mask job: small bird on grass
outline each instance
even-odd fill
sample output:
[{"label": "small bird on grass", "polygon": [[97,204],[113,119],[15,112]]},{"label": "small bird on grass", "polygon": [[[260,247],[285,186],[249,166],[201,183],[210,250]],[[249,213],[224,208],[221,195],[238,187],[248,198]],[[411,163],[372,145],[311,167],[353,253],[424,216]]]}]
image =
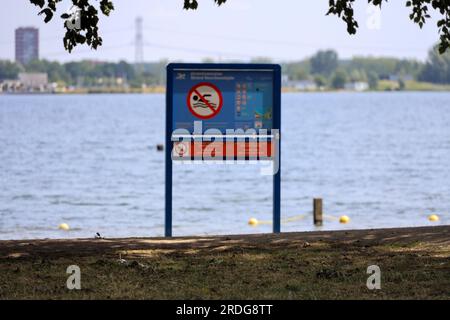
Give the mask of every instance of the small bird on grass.
[{"label": "small bird on grass", "polygon": [[101,236],[99,232],[97,232],[95,236],[95,239],[103,239],[105,238]]}]

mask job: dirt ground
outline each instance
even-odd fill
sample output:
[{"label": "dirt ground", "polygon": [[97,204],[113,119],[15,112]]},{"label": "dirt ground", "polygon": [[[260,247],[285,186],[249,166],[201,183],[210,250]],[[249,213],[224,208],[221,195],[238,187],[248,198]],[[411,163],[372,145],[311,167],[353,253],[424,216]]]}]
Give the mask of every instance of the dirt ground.
[{"label": "dirt ground", "polygon": [[[213,237],[100,239],[0,241],[0,299],[7,299],[450,299],[450,226],[435,227],[324,232],[293,233]],[[67,277],[66,268],[72,265],[80,266],[81,273],[81,290],[69,290],[66,285]],[[366,285],[368,276],[367,268],[372,265],[380,266],[381,273],[381,290],[369,290]]]}]

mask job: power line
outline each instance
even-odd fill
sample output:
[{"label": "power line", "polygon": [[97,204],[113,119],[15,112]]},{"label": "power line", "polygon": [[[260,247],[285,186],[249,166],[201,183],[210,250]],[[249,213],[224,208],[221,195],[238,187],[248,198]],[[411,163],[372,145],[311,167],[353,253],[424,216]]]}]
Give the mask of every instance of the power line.
[{"label": "power line", "polygon": [[193,53],[197,53],[213,55],[220,57],[223,55],[238,57],[243,58],[252,58],[252,56],[251,55],[234,52],[220,51],[214,51],[202,49],[194,48],[189,48],[176,46],[166,45],[161,45],[161,44],[145,42],[144,45],[149,47],[161,49],[165,49],[177,51]]},{"label": "power line", "polygon": [[[181,52],[198,53],[220,57],[224,55],[233,57],[246,58],[251,58],[258,55],[251,55],[238,52],[214,51],[202,49],[168,45],[151,42],[145,42],[143,31],[144,29],[162,32],[184,35],[188,35],[191,37],[213,37],[218,39],[251,43],[271,44],[278,45],[289,46],[299,48],[306,47],[317,48],[320,44],[305,43],[290,41],[250,38],[204,33],[196,33],[188,31],[169,29],[171,28],[160,28],[152,26],[144,28],[142,18],[137,18],[135,24],[135,29],[136,33],[134,43],[130,44],[126,44],[100,47],[101,50],[106,50],[128,46],[134,44],[135,48],[135,59],[136,63],[142,63],[144,60],[144,46],[160,49],[177,51]],[[102,35],[111,34],[115,34],[120,32],[129,31],[133,28],[131,26],[112,30],[108,30],[101,32]],[[387,49],[387,47],[375,46],[362,47],[352,46],[341,46],[342,48],[361,49]],[[65,51],[43,54],[43,56],[57,56],[66,55]],[[41,42],[53,41],[62,35],[56,35],[51,37],[47,37],[41,40]],[[74,51],[73,54],[84,53],[92,51],[90,49]],[[413,49],[401,48],[410,52],[414,50],[422,52],[424,50],[416,48]],[[288,60],[292,58],[283,58],[271,56],[274,60]],[[398,48],[388,48],[390,49],[399,52]]]},{"label": "power line", "polygon": [[[103,36],[109,34],[114,34],[127,31],[127,32],[131,31],[134,27],[123,27],[125,28],[111,29],[113,30],[100,31],[100,36]],[[51,36],[47,36],[44,38],[40,38],[40,42],[42,43],[47,42],[53,42],[57,41],[59,42],[62,36],[63,38],[64,34],[55,34]],[[0,46],[7,46],[14,45],[14,41],[2,41],[4,42],[0,42]]]},{"label": "power line", "polygon": [[[115,45],[107,46],[103,46],[99,47],[99,50],[113,50],[126,47],[128,48],[133,44],[128,43],[128,44]],[[54,57],[66,55],[68,54],[66,51],[60,51],[56,52],[44,53],[41,55],[48,57]],[[84,49],[78,50],[74,49],[76,50],[69,54],[73,55],[95,52],[93,49]]]},{"label": "power line", "polygon": [[[164,29],[157,27],[152,26],[148,27],[145,27],[145,29],[161,32],[179,34],[187,35],[197,37],[205,37],[224,40],[244,42],[251,43],[270,44],[287,46],[294,47],[303,47],[316,48],[321,47],[325,44],[323,42],[319,43],[279,40],[263,39],[254,38],[250,37],[240,37],[225,35],[206,33],[200,33],[180,30],[170,29]],[[402,47],[376,46],[378,45],[370,46],[365,45],[363,46],[359,46],[339,45],[340,47],[348,49],[376,49],[397,51],[399,50],[423,52],[423,49],[418,47]]]},{"label": "power line", "polygon": [[[193,37],[205,37],[225,40],[259,44],[269,44],[300,48],[305,47],[315,49],[319,47],[323,47],[324,43],[318,43],[294,41],[263,39],[248,37],[240,37],[225,35],[206,33],[202,33],[171,29],[169,28],[161,28],[153,26],[143,27],[142,21],[141,23],[142,29],[140,30],[138,19],[143,19],[141,18],[137,18],[135,27],[136,35],[135,43],[136,49],[136,55],[140,55],[137,48],[138,41],[138,37],[142,36],[142,41],[144,39],[142,30],[150,30],[159,32],[170,33],[177,35],[187,35]],[[405,51],[412,52],[410,51],[423,52],[423,48],[413,47],[402,47],[380,46],[376,45],[372,46],[362,45],[357,46],[349,45],[339,45],[339,48],[357,50],[389,50],[398,52],[401,51]],[[125,27],[113,30],[100,31],[101,35],[113,34],[121,32],[130,31],[133,27]],[[39,40],[42,42],[50,42],[61,37],[61,34],[57,35],[51,36]],[[11,45],[11,42],[5,42],[0,42],[0,45]]]}]

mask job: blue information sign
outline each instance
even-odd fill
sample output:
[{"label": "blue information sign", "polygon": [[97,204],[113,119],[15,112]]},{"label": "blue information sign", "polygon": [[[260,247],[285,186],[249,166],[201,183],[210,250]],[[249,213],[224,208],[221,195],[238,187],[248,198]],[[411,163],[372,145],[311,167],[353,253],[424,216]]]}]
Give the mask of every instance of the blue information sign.
[{"label": "blue information sign", "polygon": [[274,89],[274,79],[275,75],[273,69],[250,70],[237,69],[219,70],[194,70],[181,67],[173,69],[171,76],[173,85],[172,101],[173,109],[173,129],[184,128],[193,133],[195,121],[203,121],[203,131],[212,128],[221,130],[225,134],[226,129],[242,129],[246,130],[250,128],[260,129],[265,128],[271,130],[273,125]]},{"label": "blue information sign", "polygon": [[281,119],[280,115],[281,99],[281,69],[279,65],[267,64],[169,64],[167,68],[166,113],[166,197],[165,236],[172,236],[172,160],[216,160],[221,159],[268,160],[277,161],[277,169],[274,173],[274,232],[280,232],[280,135]]}]

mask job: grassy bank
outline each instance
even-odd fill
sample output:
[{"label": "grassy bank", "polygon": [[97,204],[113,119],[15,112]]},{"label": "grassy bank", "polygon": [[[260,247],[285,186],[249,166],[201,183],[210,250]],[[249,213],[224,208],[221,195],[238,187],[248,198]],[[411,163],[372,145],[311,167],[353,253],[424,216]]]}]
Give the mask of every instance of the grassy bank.
[{"label": "grassy bank", "polygon": [[135,88],[112,87],[108,87],[102,88],[103,87],[93,88],[79,88],[68,90],[58,90],[54,93],[59,94],[156,94],[160,94],[165,93],[165,86],[149,86],[151,87]]},{"label": "grassy bank", "polygon": [[[164,299],[182,298],[219,299],[379,299],[383,298],[392,299],[450,299],[450,226],[436,227],[359,231],[322,232],[220,237],[159,239],[0,241],[0,299],[73,299],[111,298]],[[376,264],[381,268],[382,290],[371,291],[366,288],[367,266]],[[81,269],[81,290],[69,291],[66,287],[66,268],[70,265],[78,265]]]},{"label": "grassy bank", "polygon": [[404,82],[404,88],[401,89],[398,81],[393,81],[383,80],[379,82],[378,91],[399,91],[397,90],[406,91],[439,91],[437,92],[446,91],[450,91],[450,85],[445,84],[439,85],[441,84],[435,84],[431,83],[414,81],[414,80]]},{"label": "grassy bank", "polygon": [[[446,84],[436,84],[424,82],[421,82],[413,80],[404,82],[404,87],[401,89],[399,81],[380,80],[376,89],[371,89],[362,92],[388,92],[392,91],[411,92],[446,92],[450,91],[450,85]],[[308,92],[312,93],[315,92],[357,92],[355,91],[343,90],[339,90],[331,88],[320,89],[314,90],[307,90],[305,91],[294,88],[287,87],[283,87],[282,91],[285,93]]]}]

